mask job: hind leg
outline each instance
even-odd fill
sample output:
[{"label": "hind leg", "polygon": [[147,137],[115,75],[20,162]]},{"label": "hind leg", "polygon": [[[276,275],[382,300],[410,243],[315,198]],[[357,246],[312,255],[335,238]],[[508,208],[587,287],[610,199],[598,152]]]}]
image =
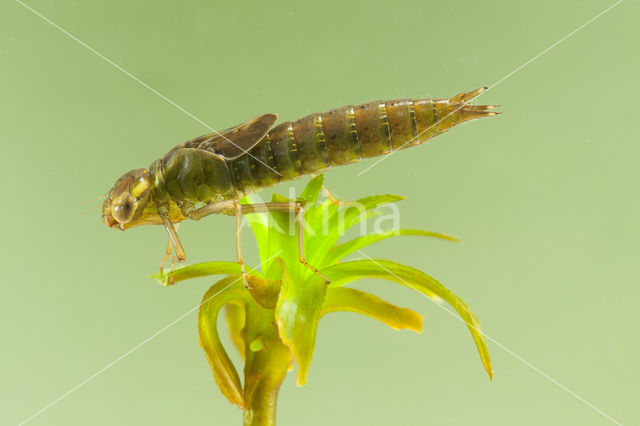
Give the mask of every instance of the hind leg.
[{"label": "hind leg", "polygon": [[243,273],[243,281],[247,286],[244,268],[244,263],[242,259],[240,241],[240,233],[241,215],[246,214],[272,212],[296,213],[296,224],[299,262],[301,263],[328,284],[330,283],[328,278],[314,267],[308,263],[304,255],[304,210],[302,204],[297,202],[284,203],[270,203],[240,204],[235,200],[226,200],[202,207],[190,213],[189,217],[198,220],[210,214],[234,214],[236,217],[236,251],[238,262],[241,266]]}]

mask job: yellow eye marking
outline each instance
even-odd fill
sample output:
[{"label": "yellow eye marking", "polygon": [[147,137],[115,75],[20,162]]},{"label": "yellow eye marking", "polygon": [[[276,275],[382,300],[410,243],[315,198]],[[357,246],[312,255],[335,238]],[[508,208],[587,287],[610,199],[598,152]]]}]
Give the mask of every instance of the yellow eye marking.
[{"label": "yellow eye marking", "polygon": [[149,187],[149,182],[145,179],[142,177],[140,177],[131,185],[130,190],[131,194],[136,198],[140,197]]}]

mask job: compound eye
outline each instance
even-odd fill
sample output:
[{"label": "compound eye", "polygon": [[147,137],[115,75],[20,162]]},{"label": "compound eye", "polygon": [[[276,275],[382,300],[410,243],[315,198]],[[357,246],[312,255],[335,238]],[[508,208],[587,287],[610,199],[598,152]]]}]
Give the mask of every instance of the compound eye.
[{"label": "compound eye", "polygon": [[134,203],[132,200],[125,198],[111,204],[111,215],[117,222],[122,223],[126,223],[130,222],[133,217],[134,213]]}]

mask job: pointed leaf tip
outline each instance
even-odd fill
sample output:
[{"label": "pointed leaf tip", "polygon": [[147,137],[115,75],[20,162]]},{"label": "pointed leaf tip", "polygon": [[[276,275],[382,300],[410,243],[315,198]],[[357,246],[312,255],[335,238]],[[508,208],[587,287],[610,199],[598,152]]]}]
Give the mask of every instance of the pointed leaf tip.
[{"label": "pointed leaf tip", "polygon": [[483,365],[490,378],[494,376],[487,342],[484,335],[481,331],[480,324],[477,318],[462,299],[435,279],[420,270],[388,260],[376,259],[370,259],[353,261],[333,265],[323,270],[325,274],[331,281],[331,286],[337,287],[362,278],[380,278],[395,282],[413,289],[430,298],[438,297],[444,300],[455,309],[469,330],[475,343]]},{"label": "pointed leaf tip", "polygon": [[324,174],[319,174],[311,179],[306,186],[298,199],[305,204],[314,205],[318,198],[321,191],[324,180]]},{"label": "pointed leaf tip", "polygon": [[406,329],[419,333],[422,331],[422,315],[415,312],[410,309],[398,307],[381,299],[374,295],[355,289],[343,287],[337,287],[328,289],[322,312],[322,315],[332,312],[343,311],[355,312],[379,320],[395,330]]}]

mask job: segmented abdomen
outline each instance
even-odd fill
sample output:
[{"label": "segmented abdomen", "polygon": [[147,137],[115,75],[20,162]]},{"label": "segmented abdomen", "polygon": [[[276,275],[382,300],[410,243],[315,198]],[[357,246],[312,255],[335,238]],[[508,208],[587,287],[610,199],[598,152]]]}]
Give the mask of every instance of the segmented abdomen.
[{"label": "segmented abdomen", "polygon": [[495,114],[487,111],[494,106],[488,105],[472,106],[465,102],[485,90],[484,88],[445,99],[435,99],[376,101],[354,106],[350,105],[324,112],[310,114],[294,122],[285,122],[273,128],[263,140],[247,154],[228,163],[234,187],[243,192],[250,192],[307,174],[316,173],[333,166],[355,163],[363,158],[375,157],[422,143],[460,123],[472,119]]}]

